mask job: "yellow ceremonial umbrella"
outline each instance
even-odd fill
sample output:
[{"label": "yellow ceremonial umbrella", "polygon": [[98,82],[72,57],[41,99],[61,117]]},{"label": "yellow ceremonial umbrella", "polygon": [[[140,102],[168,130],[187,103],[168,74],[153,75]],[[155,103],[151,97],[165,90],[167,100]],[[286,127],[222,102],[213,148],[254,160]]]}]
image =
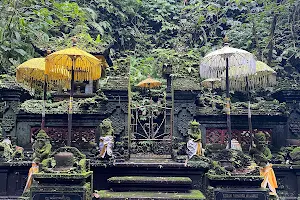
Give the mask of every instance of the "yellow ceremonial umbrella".
[{"label": "yellow ceremonial umbrella", "polygon": [[[72,107],[74,88],[74,81],[85,81],[96,80],[101,77],[101,63],[99,59],[92,55],[76,47],[76,40],[74,37],[73,42],[73,47],[69,48],[55,52],[51,54],[46,57],[46,66],[45,70],[49,81],[56,80],[57,81],[63,80],[67,80],[71,82],[70,99],[68,115],[68,146],[72,145],[71,144],[72,117]],[[70,73],[71,76],[63,76],[57,76],[58,73],[64,75]]]},{"label": "yellow ceremonial umbrella", "polygon": [[26,83],[30,85],[31,86],[37,82],[44,82],[45,78],[45,58],[33,58],[23,63],[17,67],[16,72],[16,77],[18,82]]},{"label": "yellow ceremonial umbrella", "polygon": [[[42,119],[41,128],[44,129],[45,121],[45,104],[47,88],[47,77],[45,74],[45,58],[33,58],[19,65],[16,70],[16,77],[17,81],[22,83],[24,84],[28,84],[31,88],[36,87],[40,83],[42,83],[44,87],[43,102]],[[58,74],[57,74],[56,76],[63,76]]]},{"label": "yellow ceremonial umbrella", "polygon": [[142,81],[137,84],[138,87],[147,88],[153,88],[161,86],[161,82],[157,80],[153,79],[150,77],[148,77],[148,78]]}]

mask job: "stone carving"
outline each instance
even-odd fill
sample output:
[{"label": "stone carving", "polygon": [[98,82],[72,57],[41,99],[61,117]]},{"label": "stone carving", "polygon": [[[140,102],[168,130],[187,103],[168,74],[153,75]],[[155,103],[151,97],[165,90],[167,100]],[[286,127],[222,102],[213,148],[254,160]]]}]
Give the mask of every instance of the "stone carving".
[{"label": "stone carving", "polygon": [[1,133],[0,138],[0,158],[3,160],[7,161],[11,159],[12,157],[13,151],[12,146],[10,140],[6,139],[3,138]]},{"label": "stone carving", "polygon": [[33,155],[33,162],[38,163],[42,163],[44,160],[48,158],[51,152],[52,145],[50,143],[49,137],[44,130],[41,129],[38,133],[36,137],[36,141],[34,143],[32,147],[34,152]]},{"label": "stone carving", "polygon": [[90,170],[88,160],[86,160],[86,156],[80,152],[77,148],[73,147],[62,147],[54,151],[51,155],[50,154],[48,159],[44,160],[43,165],[43,166],[40,171],[47,172],[62,172],[75,173],[73,172],[80,173],[85,172]]},{"label": "stone carving", "polygon": [[259,132],[254,135],[254,140],[255,146],[251,149],[250,150],[250,154],[254,159],[254,160],[258,165],[263,167],[266,166],[269,161],[272,157],[272,155],[270,150],[267,146],[267,143],[266,136],[263,132]]},{"label": "stone carving", "polygon": [[25,150],[21,147],[17,146],[13,146],[11,140],[8,138],[4,139],[2,136],[2,134],[0,134],[0,159],[2,159],[4,161],[21,160],[24,158],[23,150]]},{"label": "stone carving", "polygon": [[113,153],[114,141],[114,129],[113,129],[111,120],[107,118],[103,120],[99,127],[100,129],[100,136],[99,147],[100,155],[98,155],[102,158],[108,157],[112,157]]},{"label": "stone carving", "polygon": [[289,129],[294,136],[299,137],[300,137],[300,121],[299,123],[300,117],[300,113],[299,109],[295,109],[291,114],[289,117],[288,123],[289,125]]},{"label": "stone carving", "polygon": [[14,128],[15,124],[15,114],[11,113],[6,113],[8,114],[4,114],[2,121],[2,127],[5,132],[9,132]]},{"label": "stone carving", "polygon": [[187,144],[187,152],[189,159],[193,157],[194,156],[203,156],[202,142],[202,136],[201,132],[199,128],[199,124],[198,122],[194,120],[189,123],[188,135],[189,137]]},{"label": "stone carving", "polygon": [[116,135],[120,135],[124,129],[125,127],[125,123],[124,119],[125,119],[124,113],[122,112],[121,108],[117,108],[113,113],[110,118],[112,122],[112,125],[114,130],[114,134]]},{"label": "stone carving", "polygon": [[[72,130],[72,146],[73,146],[79,149],[89,150],[91,142],[95,143],[95,139],[96,129],[95,127],[73,127]],[[50,138],[51,142],[53,148],[58,148],[62,147],[66,144],[67,136],[67,127],[46,127],[45,130]],[[32,127],[31,130],[32,137],[35,138],[37,133],[40,128],[41,127]]]},{"label": "stone carving", "polygon": [[195,112],[196,108],[194,103],[179,103],[174,105],[174,124],[177,126],[175,126],[178,131],[178,134],[180,134],[185,137],[188,136],[187,129],[188,131],[188,123],[186,122],[193,120],[193,116]]},{"label": "stone carving", "polygon": [[181,133],[181,135],[185,137],[186,136],[188,135],[187,129],[188,131],[188,126],[187,121],[190,121],[192,119],[192,115],[185,109],[184,109],[178,114],[177,123],[176,122],[179,133]]}]

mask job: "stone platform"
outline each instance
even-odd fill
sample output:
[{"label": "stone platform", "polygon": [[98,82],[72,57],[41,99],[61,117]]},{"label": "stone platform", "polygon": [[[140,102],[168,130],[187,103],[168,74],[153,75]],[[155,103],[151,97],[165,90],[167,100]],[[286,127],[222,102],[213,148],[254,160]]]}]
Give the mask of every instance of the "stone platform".
[{"label": "stone platform", "polygon": [[105,200],[125,200],[123,199],[132,200],[156,200],[160,199],[169,200],[197,200],[202,200],[206,199],[202,193],[200,191],[196,190],[191,190],[190,192],[184,193],[178,193],[172,192],[174,193],[166,192],[144,192],[140,191],[138,192],[134,191],[134,192],[130,191],[124,192],[114,192],[106,190],[99,191],[100,199]]},{"label": "stone platform", "polygon": [[186,192],[191,189],[192,180],[190,178],[186,177],[155,177],[135,176],[125,176],[121,177],[113,177],[108,179],[108,182],[112,191],[151,191],[155,190],[160,191],[170,191],[177,192],[179,191]]}]

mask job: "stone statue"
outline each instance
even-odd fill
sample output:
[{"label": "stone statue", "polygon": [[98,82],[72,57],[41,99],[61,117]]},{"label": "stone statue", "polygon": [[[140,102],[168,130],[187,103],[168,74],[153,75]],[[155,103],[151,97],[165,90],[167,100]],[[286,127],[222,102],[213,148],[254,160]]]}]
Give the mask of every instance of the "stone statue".
[{"label": "stone statue", "polygon": [[13,152],[13,150],[11,142],[9,139],[4,139],[1,133],[0,135],[0,158],[6,161],[7,161],[11,160]]},{"label": "stone statue", "polygon": [[199,156],[203,156],[203,153],[204,151],[202,147],[202,143],[201,132],[199,128],[199,124],[198,122],[194,120],[195,121],[191,121],[189,125],[191,125],[190,126],[188,130],[188,134],[189,138],[187,144],[187,152],[189,159],[193,157],[194,155]]},{"label": "stone statue", "polygon": [[40,130],[37,135],[36,137],[36,141],[34,143],[32,147],[34,152],[33,155],[33,161],[36,163],[40,163],[44,160],[48,158],[51,152],[52,145],[50,143],[49,137],[44,130]]},{"label": "stone statue", "polygon": [[112,157],[114,145],[114,131],[113,129],[111,120],[108,118],[103,120],[99,127],[100,129],[100,136],[99,147],[100,155],[98,155],[102,158],[103,158],[107,157],[105,156]]},{"label": "stone statue", "polygon": [[267,142],[266,137],[264,133],[260,131],[254,135],[254,140],[255,146],[251,149],[250,150],[250,154],[253,158],[257,165],[261,166],[262,167],[266,166],[271,158],[272,158],[272,155],[270,150],[267,146]]}]

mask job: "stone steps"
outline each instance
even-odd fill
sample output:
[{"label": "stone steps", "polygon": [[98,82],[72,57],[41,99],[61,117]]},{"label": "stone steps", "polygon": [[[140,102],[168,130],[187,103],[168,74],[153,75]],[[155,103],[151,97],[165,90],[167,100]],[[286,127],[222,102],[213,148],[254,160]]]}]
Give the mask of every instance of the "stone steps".
[{"label": "stone steps", "polygon": [[146,191],[135,191],[119,192],[115,192],[107,190],[102,190],[98,192],[100,199],[105,200],[125,200],[123,199],[130,200],[181,200],[205,200],[205,196],[198,190],[191,190],[187,192],[158,192],[150,191],[152,192]]},{"label": "stone steps", "polygon": [[187,191],[191,189],[192,180],[190,178],[186,177],[158,177],[136,176],[124,176],[122,177],[112,177],[107,180],[112,191],[164,191],[183,192]]}]

